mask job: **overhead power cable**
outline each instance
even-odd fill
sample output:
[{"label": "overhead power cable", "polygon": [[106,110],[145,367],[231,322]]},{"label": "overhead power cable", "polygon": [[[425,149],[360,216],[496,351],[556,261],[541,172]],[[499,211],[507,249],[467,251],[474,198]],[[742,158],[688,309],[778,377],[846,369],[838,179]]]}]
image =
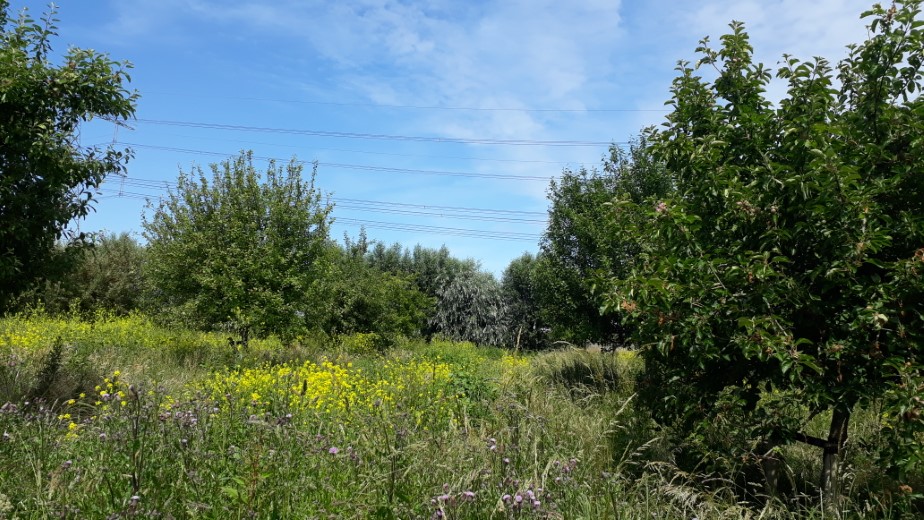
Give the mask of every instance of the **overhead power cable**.
[{"label": "overhead power cable", "polygon": [[374,228],[398,231],[415,232],[459,236],[466,236],[474,238],[501,240],[537,241],[542,237],[538,234],[503,232],[447,227],[410,224],[386,222],[347,218],[337,218],[336,223],[355,225]]},{"label": "overhead power cable", "polygon": [[[342,152],[356,154],[432,159],[511,163],[546,164],[557,165],[563,167],[574,163],[574,161],[560,161],[529,159],[492,158],[465,156],[414,154],[351,149],[322,147],[324,148],[311,147],[311,151],[321,151]],[[306,148],[302,145],[295,145],[247,140],[185,135],[183,134],[165,133],[164,135],[186,139],[201,139],[228,142],[232,142],[253,145],[294,148]]]},{"label": "overhead power cable", "polygon": [[[548,182],[552,177],[522,175],[497,174],[435,170],[385,167],[381,166],[328,162],[322,162],[318,161],[317,164],[328,168],[367,171],[416,174],[478,178]],[[229,154],[225,153],[202,150],[122,142],[118,144],[134,147],[197,155],[223,157],[227,158]],[[260,160],[285,162],[285,159],[262,156],[252,156],[256,159]],[[313,162],[301,160],[296,163],[303,164],[309,164]]]},{"label": "overhead power cable", "polygon": [[185,93],[145,91],[149,94],[157,94],[181,97],[196,97],[212,99],[216,98],[237,100],[330,106],[345,106],[394,109],[435,110],[456,111],[495,112],[561,113],[615,113],[670,112],[666,109],[593,108],[536,108],[514,107],[479,107],[428,105],[416,105],[352,102],[346,102],[311,100],[300,100],[244,96],[230,96],[200,95]]},{"label": "overhead power cable", "polygon": [[359,133],[322,130],[292,129],[273,127],[265,127],[182,121],[147,119],[136,119],[137,123],[156,125],[221,130],[285,134],[354,139],[407,141],[422,142],[472,144],[491,145],[520,146],[549,146],[588,147],[609,146],[613,142],[570,140],[545,140],[460,138]]},{"label": "overhead power cable", "polygon": [[[337,209],[404,215],[424,216],[451,219],[469,220],[521,224],[547,224],[547,219],[535,218],[546,214],[539,212],[445,206],[432,206],[360,199],[335,198],[331,199]],[[143,181],[123,176],[120,180],[120,192],[129,194],[136,198],[145,197],[160,197],[160,195],[146,195],[141,193],[124,191],[124,186],[148,190],[156,190],[160,191],[172,187],[175,183]]]},{"label": "overhead power cable", "polygon": [[[538,241],[541,236],[537,234],[501,231],[426,225],[358,219],[341,217],[335,217],[335,223],[346,225],[405,232],[412,232],[493,240],[518,241],[526,241],[533,242]],[[139,193],[115,190],[101,189],[105,194],[100,198],[123,198],[149,200],[156,197]]]}]

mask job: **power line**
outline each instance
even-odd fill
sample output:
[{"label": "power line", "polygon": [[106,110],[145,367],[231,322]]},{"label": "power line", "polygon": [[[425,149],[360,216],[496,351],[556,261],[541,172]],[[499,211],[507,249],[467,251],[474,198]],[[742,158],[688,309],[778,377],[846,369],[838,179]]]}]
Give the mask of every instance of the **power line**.
[{"label": "power line", "polygon": [[438,105],[411,105],[329,101],[284,99],[244,96],[228,96],[200,95],[185,93],[146,91],[149,93],[182,97],[196,97],[213,99],[218,98],[248,101],[253,101],[332,106],[346,106],[395,109],[436,110],[457,111],[496,112],[562,113],[633,113],[650,112],[663,113],[670,111],[666,109],[637,109],[615,108],[582,108],[574,109],[552,108],[489,107],[442,106]]},{"label": "power line", "polygon": [[[416,224],[399,223],[341,217],[336,217],[334,223],[403,232],[412,232],[492,240],[519,241],[525,241],[534,242],[540,239],[542,235],[529,233],[485,230]],[[151,196],[140,193],[102,189],[110,193],[100,198],[121,198],[151,200]]]},{"label": "power line", "polygon": [[[400,153],[337,148],[323,148],[311,147],[315,151],[326,151],[387,156],[433,159],[442,159],[492,162],[515,163],[546,164],[565,166],[571,164],[575,161],[560,161],[525,159],[491,158],[464,156],[456,156]],[[201,139],[241,143],[251,145],[271,146],[293,148],[304,148],[304,146],[246,140],[184,135],[180,134],[166,133],[165,135],[187,139]]]},{"label": "power line", "polygon": [[[335,204],[335,208],[359,211],[456,219],[519,224],[547,224],[547,219],[527,218],[534,216],[545,216],[545,213],[524,211],[465,207],[423,205],[361,199],[339,198],[330,198]],[[124,185],[137,188],[152,190],[161,190],[175,186],[175,183],[161,182],[122,177],[119,192],[128,194],[137,198],[154,196],[124,191]]]},{"label": "power line", "polygon": [[527,215],[546,215],[545,212],[496,209],[447,206],[426,205],[403,203],[387,201],[378,201],[362,199],[338,198],[336,200],[347,202],[355,202],[390,205],[403,206],[428,209],[441,210],[467,211]]},{"label": "power line", "polygon": [[466,220],[474,220],[492,222],[511,223],[534,224],[545,224],[546,220],[516,218],[512,217],[493,216],[464,214],[440,213],[377,207],[372,207],[360,205],[341,204],[337,202],[335,209],[339,208],[351,210],[406,215],[415,215]]},{"label": "power line", "polygon": [[347,218],[337,218],[335,222],[338,223],[390,230],[412,232],[422,232],[434,234],[461,236],[467,236],[473,238],[478,238],[500,240],[535,241],[540,239],[542,235],[523,233],[488,231],[471,229],[396,223]]},{"label": "power line", "polygon": [[457,138],[358,133],[320,130],[290,129],[274,127],[264,127],[181,121],[146,119],[136,119],[138,123],[146,124],[220,130],[301,135],[354,139],[381,140],[470,144],[518,146],[552,146],[588,147],[607,146],[618,143],[610,142],[570,140],[556,140],[494,139]]},{"label": "power line", "polygon": [[[548,182],[552,177],[521,175],[497,174],[435,170],[386,167],[381,166],[326,162],[316,162],[328,168],[364,171],[369,171],[416,174],[478,178]],[[151,149],[196,155],[224,157],[228,157],[227,153],[163,146],[138,144],[125,142],[119,142],[119,144],[139,148]],[[285,159],[262,156],[252,156],[259,160],[284,162]],[[308,164],[310,161],[296,161],[300,164]]]}]

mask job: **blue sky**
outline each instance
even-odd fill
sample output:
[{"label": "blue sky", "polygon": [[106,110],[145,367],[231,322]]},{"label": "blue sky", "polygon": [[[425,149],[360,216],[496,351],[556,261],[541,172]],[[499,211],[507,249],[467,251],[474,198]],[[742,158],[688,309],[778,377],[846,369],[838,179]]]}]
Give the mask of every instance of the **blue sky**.
[{"label": "blue sky", "polygon": [[[709,34],[715,42],[733,18],[745,22],[759,60],[773,67],[785,52],[804,59],[819,55],[834,60],[844,57],[844,46],[867,35],[859,14],[873,2],[852,0],[650,1],[587,0],[430,1],[162,0],[60,0],[58,51],[69,45],[100,50],[133,63],[132,85],[141,95],[131,131],[93,122],[81,130],[82,143],[132,143],[136,152],[125,180],[113,177],[104,186],[95,213],[79,225],[81,229],[140,232],[145,196],[156,200],[183,170],[216,162],[249,148],[258,156],[319,162],[317,184],[336,204],[333,236],[356,235],[364,222],[370,239],[449,248],[455,256],[477,258],[485,269],[500,274],[510,261],[525,251],[536,252],[544,224],[548,183],[564,169],[598,165],[610,142],[626,142],[644,126],[661,123],[678,59],[694,60],[697,41]],[[28,6],[33,16],[46,10],[46,3],[12,1],[13,10]],[[783,86],[774,84],[770,96],[781,96]]]}]

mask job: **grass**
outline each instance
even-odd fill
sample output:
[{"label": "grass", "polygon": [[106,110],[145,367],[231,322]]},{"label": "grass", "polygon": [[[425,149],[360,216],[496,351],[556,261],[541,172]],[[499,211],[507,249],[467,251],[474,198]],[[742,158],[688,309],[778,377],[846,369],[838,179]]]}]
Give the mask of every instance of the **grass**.
[{"label": "grass", "polygon": [[[732,486],[705,474],[681,470],[673,462],[674,447],[634,404],[632,385],[640,363],[631,352],[612,354],[565,351],[528,356],[452,342],[404,342],[383,350],[368,336],[305,339],[288,347],[273,339],[253,342],[247,352],[233,347],[220,335],[160,328],[141,316],[117,317],[101,315],[90,321],[34,315],[0,319],[0,356],[3,362],[0,422],[0,518],[498,518],[822,518],[816,503],[743,502]],[[868,497],[845,502],[841,517],[901,516]],[[796,479],[812,471],[798,451],[786,453]],[[859,487],[865,477],[852,480]]]}]

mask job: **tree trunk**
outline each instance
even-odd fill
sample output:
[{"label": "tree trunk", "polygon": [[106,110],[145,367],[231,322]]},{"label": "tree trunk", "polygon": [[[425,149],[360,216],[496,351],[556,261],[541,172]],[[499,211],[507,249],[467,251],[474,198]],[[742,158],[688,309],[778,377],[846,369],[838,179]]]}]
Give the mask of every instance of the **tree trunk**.
[{"label": "tree trunk", "polygon": [[825,509],[830,513],[836,512],[840,499],[839,487],[840,473],[840,466],[839,455],[847,439],[848,427],[850,415],[850,408],[843,406],[838,406],[834,408],[827,442],[825,442],[822,465],[821,482],[822,498]]},{"label": "tree trunk", "polygon": [[780,478],[783,466],[782,459],[775,449],[775,445],[763,444],[760,449],[765,453],[761,456],[760,463],[760,467],[764,475],[765,491],[768,497],[778,497],[780,492],[779,485]]}]

